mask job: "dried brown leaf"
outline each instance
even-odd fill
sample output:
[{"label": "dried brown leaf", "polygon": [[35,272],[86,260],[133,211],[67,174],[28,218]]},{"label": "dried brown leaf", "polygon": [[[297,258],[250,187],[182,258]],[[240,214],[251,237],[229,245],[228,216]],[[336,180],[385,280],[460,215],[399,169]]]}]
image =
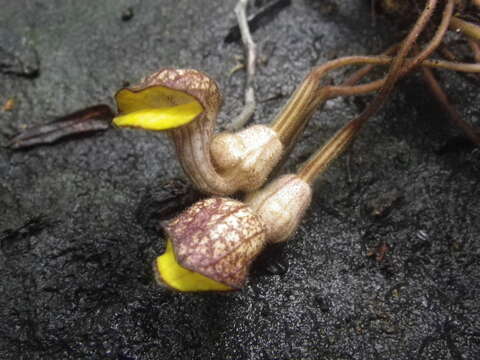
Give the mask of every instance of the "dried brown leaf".
[{"label": "dried brown leaf", "polygon": [[104,131],[108,129],[115,114],[108,105],[101,104],[83,109],[59,118],[49,123],[28,128],[27,129],[11,139],[7,146],[14,150],[46,144],[50,144],[63,138],[75,135],[85,134],[100,131]]}]

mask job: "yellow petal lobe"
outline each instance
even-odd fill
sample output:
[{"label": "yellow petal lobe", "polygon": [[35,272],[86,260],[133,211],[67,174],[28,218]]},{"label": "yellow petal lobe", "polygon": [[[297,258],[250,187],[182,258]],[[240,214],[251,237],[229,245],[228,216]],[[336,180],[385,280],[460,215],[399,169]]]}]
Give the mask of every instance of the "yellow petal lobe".
[{"label": "yellow petal lobe", "polygon": [[166,130],[178,127],[188,123],[196,118],[203,110],[199,103],[188,103],[190,104],[180,105],[175,107],[162,109],[148,109],[136,111],[128,114],[117,116],[113,121],[116,126],[123,127],[135,127],[150,130]]},{"label": "yellow petal lobe", "polygon": [[182,92],[159,86],[154,87],[148,88],[136,92],[128,89],[123,89],[116,94],[116,99],[120,115],[114,118],[113,122],[116,126],[123,127],[132,127],[141,128],[149,130],[166,130],[178,127],[186,124],[193,120],[203,112],[203,107],[194,97]]},{"label": "yellow petal lobe", "polygon": [[183,267],[177,262],[171,241],[168,239],[165,253],[157,258],[155,262],[155,270],[162,282],[163,282],[170,287],[180,291],[190,292],[197,291],[224,291],[233,290],[232,288],[198,273],[187,269]]}]

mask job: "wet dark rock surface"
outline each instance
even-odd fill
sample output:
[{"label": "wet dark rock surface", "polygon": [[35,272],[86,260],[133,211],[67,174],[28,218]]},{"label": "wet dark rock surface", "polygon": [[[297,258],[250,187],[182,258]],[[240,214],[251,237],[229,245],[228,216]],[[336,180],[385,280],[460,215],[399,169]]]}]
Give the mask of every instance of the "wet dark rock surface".
[{"label": "wet dark rock surface", "polygon": [[[166,243],[138,218],[143,196],[165,181],[183,175],[167,139],[163,135],[131,130],[110,130],[102,134],[16,152],[0,148],[0,359],[471,359],[480,358],[480,158],[478,149],[455,145],[459,132],[451,127],[419,81],[413,77],[402,82],[390,104],[370,122],[349,153],[337,161],[316,187],[313,204],[295,237],[285,245],[270,250],[272,265],[264,255],[257,263],[246,289],[232,294],[177,294],[154,285],[151,263]],[[191,67],[206,71],[220,82],[226,101],[220,120],[223,124],[239,112],[243,95],[243,72],[226,76],[243,50],[238,43],[224,44],[224,37],[235,21],[232,9],[236,1],[156,1],[150,0],[50,1],[2,0],[0,22],[7,31],[0,32],[0,49],[18,46],[16,56],[31,68],[38,66],[38,77],[17,76],[16,71],[0,71],[0,105],[14,97],[14,110],[0,113],[0,141],[4,145],[12,133],[89,105],[112,102],[112,95],[126,82],[132,83],[162,66]],[[373,27],[366,1],[296,1],[254,34],[263,62],[258,68],[258,100],[285,95],[272,101],[260,102],[255,122],[269,122],[311,66],[341,55],[376,53],[399,37],[380,21]],[[336,99],[317,114],[286,166],[290,170],[358,111],[358,101]],[[455,74],[441,74],[450,95],[466,119],[480,125],[480,97],[478,88]],[[10,56],[9,67],[24,71]]]}]

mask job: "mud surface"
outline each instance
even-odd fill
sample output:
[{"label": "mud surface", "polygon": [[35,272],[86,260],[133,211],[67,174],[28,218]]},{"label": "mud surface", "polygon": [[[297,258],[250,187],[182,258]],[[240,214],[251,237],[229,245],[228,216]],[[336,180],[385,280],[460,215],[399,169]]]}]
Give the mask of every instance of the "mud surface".
[{"label": "mud surface", "polygon": [[[149,132],[113,129],[101,134],[15,152],[0,148],[0,359],[469,359],[480,358],[480,153],[460,140],[460,133],[449,124],[418,78],[412,77],[402,83],[388,106],[369,123],[350,151],[337,161],[316,187],[313,204],[295,237],[288,244],[268,250],[255,266],[247,288],[232,294],[178,294],[155,286],[150,263],[164,250],[165,241],[137,215],[147,193],[156,194],[163,181],[182,174],[166,136]],[[162,66],[191,67],[205,71],[220,82],[226,101],[219,121],[223,124],[238,113],[242,102],[244,73],[227,74],[243,51],[239,43],[224,44],[223,39],[235,22],[232,10],[236,1],[140,0],[67,1],[1,0],[0,5],[0,106],[12,97],[15,101],[12,111],[0,111],[0,141],[5,145],[9,136],[29,125],[44,123],[56,116],[99,103],[113,104],[112,95],[127,82],[133,83]],[[367,1],[305,1],[298,0],[254,33],[262,60],[258,68],[257,93],[260,103],[254,122],[269,122],[311,66],[341,55],[377,53],[401,36],[380,19],[373,26]],[[366,100],[336,99],[315,116],[285,170],[291,170],[348,119],[355,115]],[[480,88],[456,75],[441,73],[441,77],[464,118],[480,126]]]}]

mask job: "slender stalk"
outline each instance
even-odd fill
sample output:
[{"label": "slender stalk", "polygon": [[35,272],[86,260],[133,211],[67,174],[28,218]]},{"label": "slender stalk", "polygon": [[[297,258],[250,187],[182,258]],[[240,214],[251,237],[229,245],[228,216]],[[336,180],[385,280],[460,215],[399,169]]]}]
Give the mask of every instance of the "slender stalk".
[{"label": "slender stalk", "polygon": [[450,29],[456,31],[460,31],[463,33],[467,36],[477,40],[480,40],[480,26],[477,25],[470,22],[465,21],[455,16],[453,16],[450,22]]},{"label": "slender stalk", "polygon": [[452,18],[453,13],[455,4],[455,0],[447,0],[443,13],[441,22],[434,35],[430,42],[427,45],[414,59],[412,63],[407,66],[406,72],[417,66],[429,57],[441,44]]},{"label": "slender stalk", "polygon": [[[429,0],[426,5],[422,13],[405,40],[403,42],[396,56],[391,65],[385,80],[384,84],[377,95],[362,113],[356,118],[352,120],[334,135],[323,147],[307,160],[298,172],[298,176],[308,183],[312,184],[318,176],[322,174],[329,164],[343,152],[355,137],[365,122],[382,106],[392,89],[396,81],[401,75],[401,68],[409,52],[412,48],[416,40],[427,24],[437,4],[437,0]],[[450,0],[445,8],[450,11],[453,11],[449,4],[454,0]]]},{"label": "slender stalk", "polygon": [[[366,84],[351,86],[344,86],[345,82],[340,85],[332,86],[328,86],[328,97],[329,99],[341,96],[363,95],[377,90],[381,88],[385,82],[385,78],[376,80]],[[463,63],[438,60],[426,60],[420,64],[421,67],[434,68],[449,70],[468,73],[480,73],[480,64]],[[392,62],[393,58],[388,56],[377,56],[375,63],[377,65],[387,65]],[[404,69],[409,68],[409,64],[410,60],[406,60]],[[403,77],[403,70],[402,75]]]},{"label": "slender stalk", "polygon": [[[454,6],[454,0],[448,0],[443,14],[442,21],[434,36],[425,49],[412,60],[403,65],[407,55],[420,33],[424,29],[430,18],[438,0],[430,0],[418,20],[401,47],[403,54],[400,50],[396,59],[402,59],[392,63],[390,73],[395,76],[388,80],[388,76],[384,79],[368,84],[355,87],[348,86],[357,82],[371,70],[373,65],[393,61],[389,58],[373,57],[366,57],[358,56],[341,58],[315,68],[309,74],[301,85],[294,93],[289,101],[274,120],[271,126],[278,134],[287,151],[292,145],[316,109],[329,99],[336,96],[355,95],[371,92],[383,87],[377,98],[369,111],[373,113],[375,108],[381,106],[397,79],[407,73],[427,59],[440,44],[450,22]],[[322,86],[321,81],[327,72],[340,67],[361,63],[372,64],[359,70],[344,83],[343,87],[335,87]],[[393,46],[385,52],[392,53],[396,50],[397,46]],[[367,117],[372,116],[365,113]]]},{"label": "slender stalk", "polygon": [[[442,58],[450,62],[459,62],[459,60],[455,53],[453,53],[447,45],[443,44],[438,48],[440,55],[441,53]],[[466,77],[476,82],[480,80],[480,76],[477,72],[473,74],[465,74],[465,78]]]},{"label": "slender stalk", "polygon": [[426,60],[420,65],[428,67],[443,69],[461,72],[472,73],[480,73],[480,64],[476,63],[469,63],[455,62],[439,60]]},{"label": "slender stalk", "polygon": [[250,120],[254,113],[256,105],[255,96],[255,72],[256,46],[252,38],[249,27],[246,14],[246,9],[248,4],[248,0],[239,0],[235,8],[235,12],[239,26],[243,44],[245,48],[247,66],[246,64],[247,75],[245,87],[245,101],[243,110],[231,123],[228,127],[228,130],[234,131],[241,128]]},{"label": "slender stalk", "polygon": [[326,74],[331,71],[345,66],[357,64],[378,64],[378,59],[374,56],[351,56],[337,59],[314,68],[307,76],[302,83],[293,94],[287,103],[273,121],[271,125],[272,129],[278,133],[281,141],[288,148],[297,135],[303,128],[317,107],[328,99],[328,87],[322,87],[321,81]]},{"label": "slender stalk", "polygon": [[[438,0],[429,0],[426,5],[424,10],[410,32],[407,37],[403,42],[397,54],[390,67],[389,72],[386,77],[385,82],[379,93],[367,107],[359,116],[357,120],[359,123],[363,123],[381,107],[394,86],[397,80],[401,75],[401,68],[407,56],[420,34],[426,26],[434,11]],[[451,4],[453,0],[450,0],[448,4]]]},{"label": "slender stalk", "polygon": [[[406,60],[404,66],[400,71],[399,78],[405,75],[420,64],[427,66],[434,64],[428,63],[424,61],[439,47],[446,32],[452,16],[454,7],[454,0],[449,0],[446,5],[443,14],[442,20],[434,36],[424,49],[416,56],[411,60]],[[386,81],[386,78],[384,78],[365,85],[354,88],[330,88],[330,94],[332,97],[344,95],[347,90],[348,95],[357,95],[366,92],[370,92],[384,85]],[[373,67],[373,65],[368,65],[356,72],[342,84],[347,86],[356,83],[359,79],[367,74]],[[384,53],[387,55],[395,52],[399,45],[393,45]]]},{"label": "slender stalk", "polygon": [[[375,66],[374,64],[370,64],[364,66],[348,77],[342,84],[342,86],[352,86],[356,84],[357,83],[369,73]],[[398,49],[400,45],[401,44],[394,44],[382,53],[381,55],[387,56],[394,55],[395,53]]]},{"label": "slender stalk", "polygon": [[298,172],[298,176],[304,181],[312,185],[316,179],[327,169],[331,162],[337,158],[347,147],[361,128],[362,123],[354,120],[352,120],[340,130],[318,151],[306,161]]},{"label": "slender stalk", "polygon": [[[349,81],[337,86],[319,86],[318,84],[325,75],[330,71],[346,66],[360,64],[387,65],[394,61],[392,57],[384,55],[376,56],[354,56],[337,59],[316,68],[309,74],[302,84],[292,96],[284,108],[277,117],[272,124],[272,128],[281,135],[281,139],[284,144],[289,144],[302,129],[309,117],[307,116],[308,110],[313,112],[319,106],[327,100],[339,96],[360,95],[369,93],[380,89],[384,84],[386,79],[381,79],[365,84],[353,86],[345,85],[354,81]],[[480,73],[480,64],[476,64],[446,61],[442,60],[425,60],[419,65],[431,68],[437,68],[468,73]],[[412,67],[413,60],[406,60],[400,76],[404,76]],[[294,113],[296,108],[302,111]],[[305,107],[306,103],[310,108]]]},{"label": "slender stalk", "polygon": [[468,38],[470,39],[467,39],[469,45],[472,51],[474,59],[475,62],[480,63],[480,41],[478,41]]},{"label": "slender stalk", "polygon": [[439,52],[442,56],[442,57],[448,61],[453,62],[458,62],[459,60],[455,53],[446,45],[448,44],[443,44],[438,48]]},{"label": "slender stalk", "polygon": [[447,95],[442,88],[435,77],[432,70],[424,67],[423,66],[422,71],[424,79],[430,90],[442,107],[447,113],[451,121],[457,126],[462,129],[467,137],[475,144],[480,144],[480,136],[475,128],[470,124],[464,120],[462,118],[454,106],[450,102]]},{"label": "slender stalk", "polygon": [[[424,50],[415,57],[412,61],[406,62],[406,66],[402,70],[402,74],[399,76],[403,76],[419,65],[423,63],[435,50],[441,43],[450,23],[452,17],[454,6],[454,1],[450,0],[446,5],[441,23],[438,28],[434,36]],[[350,76],[342,85],[346,86],[353,85],[366,75],[373,69],[374,65],[367,65]],[[382,55],[393,55],[397,50],[400,44],[395,44],[386,50]]]}]

